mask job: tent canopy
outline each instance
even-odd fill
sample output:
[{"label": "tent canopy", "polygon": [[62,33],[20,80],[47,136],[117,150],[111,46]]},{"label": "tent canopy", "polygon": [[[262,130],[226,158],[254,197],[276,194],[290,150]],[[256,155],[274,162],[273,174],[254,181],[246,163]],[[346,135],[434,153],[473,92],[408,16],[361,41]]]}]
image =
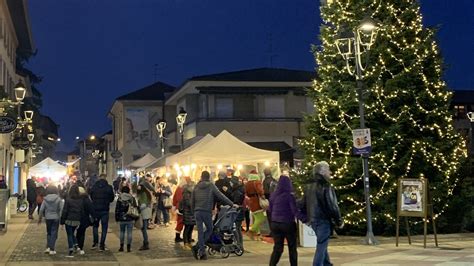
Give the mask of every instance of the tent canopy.
[{"label": "tent canopy", "polygon": [[228,164],[235,164],[254,165],[267,162],[272,163],[279,163],[279,152],[273,151],[269,151],[255,148],[238,139],[227,131],[223,130],[219,135],[205,143],[191,149],[184,150],[181,155],[179,153],[175,155],[176,159],[171,157],[166,160],[167,165],[177,164],[182,165],[188,165],[193,163],[199,165]]},{"label": "tent canopy", "polygon": [[62,165],[49,157],[35,165],[29,169],[29,175],[31,176],[42,177],[47,177],[55,179],[55,178],[59,178],[63,177],[67,175],[67,167]]},{"label": "tent canopy", "polygon": [[127,166],[127,168],[132,168],[134,169],[139,168],[143,168],[144,166],[149,164],[157,159],[157,158],[152,155],[151,153],[147,153],[142,157],[134,161]]},{"label": "tent canopy", "polygon": [[176,163],[180,164],[180,162],[196,152],[200,149],[215,138],[212,135],[208,134],[202,138],[197,142],[192,145],[186,149],[178,153],[173,155],[166,158],[166,165],[172,165]]}]

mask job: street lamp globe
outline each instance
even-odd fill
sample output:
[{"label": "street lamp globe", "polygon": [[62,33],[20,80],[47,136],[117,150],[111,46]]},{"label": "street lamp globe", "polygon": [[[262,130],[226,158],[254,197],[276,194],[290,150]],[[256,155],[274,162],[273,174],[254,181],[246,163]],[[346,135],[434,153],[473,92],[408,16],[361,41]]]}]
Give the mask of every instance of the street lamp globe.
[{"label": "street lamp globe", "polygon": [[156,124],[156,128],[159,133],[159,137],[162,138],[163,138],[164,129],[166,128],[166,121],[162,119]]},{"label": "street lamp globe", "polygon": [[184,124],[186,120],[187,114],[187,113],[182,106],[181,108],[180,106],[180,110],[176,118],[177,124],[179,125],[179,129],[180,133],[183,133],[184,128]]},{"label": "street lamp globe", "polygon": [[93,141],[94,140],[96,139],[95,135],[92,135],[88,138]]},{"label": "street lamp globe", "polygon": [[24,116],[26,121],[32,121],[34,115],[34,111],[32,110],[26,110],[28,111],[24,111]]},{"label": "street lamp globe", "polygon": [[377,31],[378,29],[377,24],[374,20],[369,17],[365,17],[361,22],[357,28],[358,41],[369,50],[370,48],[374,43],[376,36]]},{"label": "street lamp globe", "polygon": [[19,82],[16,84],[14,89],[15,95],[16,100],[19,102],[23,101],[26,95],[26,89],[24,85],[20,79]]}]

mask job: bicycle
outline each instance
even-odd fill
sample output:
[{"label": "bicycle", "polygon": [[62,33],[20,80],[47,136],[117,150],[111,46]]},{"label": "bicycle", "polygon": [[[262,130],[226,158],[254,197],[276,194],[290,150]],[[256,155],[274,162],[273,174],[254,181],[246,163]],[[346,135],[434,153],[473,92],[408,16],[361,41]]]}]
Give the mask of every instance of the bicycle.
[{"label": "bicycle", "polygon": [[17,197],[17,211],[21,213],[27,212],[29,204],[24,194],[22,194],[16,193],[12,196]]}]

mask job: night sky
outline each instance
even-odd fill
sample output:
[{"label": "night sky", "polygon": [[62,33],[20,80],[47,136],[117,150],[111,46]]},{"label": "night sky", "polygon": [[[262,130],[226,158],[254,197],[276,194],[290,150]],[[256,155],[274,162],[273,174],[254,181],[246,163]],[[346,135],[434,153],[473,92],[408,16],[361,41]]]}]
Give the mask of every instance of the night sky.
[{"label": "night sky", "polygon": [[[59,124],[62,142],[57,149],[67,151],[73,148],[75,136],[106,133],[112,127],[106,116],[116,97],[146,86],[157,80],[177,86],[192,76],[263,67],[273,67],[314,70],[315,63],[309,46],[317,42],[318,31],[321,21],[319,17],[319,0],[89,0],[29,0],[29,6],[33,37],[38,53],[29,63],[29,67],[36,73],[44,78],[38,89],[43,93],[43,113],[50,116]],[[474,76],[471,72],[474,67],[474,0],[421,0],[424,26],[440,26],[438,39],[447,68],[445,79],[451,89],[474,89]]]}]

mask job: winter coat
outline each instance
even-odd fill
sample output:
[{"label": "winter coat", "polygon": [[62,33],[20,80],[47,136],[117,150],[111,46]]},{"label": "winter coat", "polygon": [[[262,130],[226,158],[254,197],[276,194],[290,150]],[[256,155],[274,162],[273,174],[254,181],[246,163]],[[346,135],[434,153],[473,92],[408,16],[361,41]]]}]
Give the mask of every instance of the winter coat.
[{"label": "winter coat", "polygon": [[309,184],[305,187],[304,194],[302,201],[303,207],[306,211],[307,218],[309,223],[313,223],[319,220],[327,220],[336,225],[341,225],[342,221],[337,201],[336,195],[334,189],[330,185],[328,181],[322,175],[318,174],[314,174],[313,178],[313,182]]},{"label": "winter coat", "polygon": [[130,206],[138,207],[135,199],[131,194],[127,193],[121,193],[118,198],[117,202],[116,203],[115,216],[115,220],[118,222],[131,222],[135,220],[134,218],[127,215],[128,209],[129,211]]},{"label": "winter coat", "polygon": [[253,181],[248,181],[246,185],[245,186],[245,192],[248,197],[249,197],[248,204],[249,209],[253,212],[260,211],[263,209],[260,205],[259,200],[259,196],[264,198],[264,193],[261,181],[259,180],[251,180]]},{"label": "winter coat", "polygon": [[161,192],[157,192],[156,194],[157,202],[159,207],[164,207],[163,201],[168,198],[171,197],[172,193],[171,187],[168,185],[164,185],[160,184],[162,185],[158,185],[158,189],[161,189]]},{"label": "winter coat", "polygon": [[208,181],[200,181],[195,187],[192,194],[192,208],[194,212],[199,211],[204,211],[211,212],[213,208],[215,203],[215,198],[227,205],[233,205],[232,201],[229,199],[217,189],[216,185]]},{"label": "winter coat", "polygon": [[30,202],[36,202],[36,196],[37,198],[36,191],[36,182],[32,179],[28,179],[26,183],[27,183],[27,201]]},{"label": "winter coat", "polygon": [[61,216],[61,212],[63,208],[64,204],[63,200],[56,194],[50,194],[45,197],[44,198],[43,204],[41,206],[39,214],[40,216],[40,220],[43,216],[47,220],[59,220]]},{"label": "winter coat", "polygon": [[151,205],[153,194],[154,196],[155,191],[154,187],[143,177],[141,177],[139,183],[140,189],[137,190],[138,203],[140,205],[144,204],[148,206]]},{"label": "winter coat", "polygon": [[263,187],[264,193],[266,198],[269,199],[271,194],[274,192],[277,186],[278,182],[272,175],[266,175],[263,181]]},{"label": "winter coat", "polygon": [[[243,207],[245,199],[245,188],[244,186],[237,177],[232,177],[231,181],[232,189],[231,199],[233,203]],[[243,221],[244,219],[244,210],[241,208],[238,215],[237,216],[236,221]]]},{"label": "winter coat", "polygon": [[278,182],[278,185],[276,189],[272,194],[270,198],[270,205],[268,210],[270,214],[271,221],[283,223],[290,223],[294,222],[296,217],[299,216],[299,213],[296,206],[296,200],[293,194],[293,187],[289,177],[285,176],[281,176]]},{"label": "winter coat", "polygon": [[85,214],[84,209],[84,201],[82,197],[76,198],[72,198],[68,197],[65,201],[65,202],[61,217],[61,224],[64,224],[66,220],[70,221],[74,221],[81,222],[84,218]]},{"label": "winter coat", "polygon": [[183,194],[183,188],[182,186],[178,186],[173,195],[173,199],[172,200],[173,206],[177,209],[179,209],[179,205],[182,200]]},{"label": "winter coat", "polygon": [[[229,178],[225,176],[224,178],[221,178],[216,181],[215,184],[219,191],[223,194],[229,199],[232,200],[232,190],[231,185],[230,178]],[[219,204],[217,205],[222,205],[221,202],[216,199],[216,202]],[[227,187],[227,190],[225,191],[224,192],[224,187]]]},{"label": "winter coat", "polygon": [[36,203],[39,205],[43,203],[44,197],[46,192],[45,188],[41,185],[37,187],[36,188]]},{"label": "winter coat", "polygon": [[95,221],[96,214],[95,209],[93,203],[87,194],[83,194],[82,193],[81,198],[83,202],[83,213],[81,221],[81,226],[87,227],[93,225]]},{"label": "winter coat", "polygon": [[95,211],[98,212],[109,212],[110,208],[110,203],[114,201],[115,195],[112,188],[105,179],[100,179],[94,184],[90,192],[90,196],[94,206]]},{"label": "winter coat", "polygon": [[182,199],[179,204],[179,210],[183,215],[183,223],[186,225],[195,225],[195,221],[194,214],[192,207],[192,195],[194,187],[194,184],[186,184],[182,189]]}]

